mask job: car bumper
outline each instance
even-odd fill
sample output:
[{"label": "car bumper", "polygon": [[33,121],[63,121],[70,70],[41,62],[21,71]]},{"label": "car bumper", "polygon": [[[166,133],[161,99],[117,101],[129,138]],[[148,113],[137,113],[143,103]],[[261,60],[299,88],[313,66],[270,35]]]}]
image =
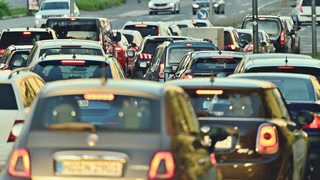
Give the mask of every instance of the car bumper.
[{"label": "car bumper", "polygon": [[152,11],[174,11],[174,5],[166,4],[168,5],[157,6],[155,5],[149,6],[149,10]]},{"label": "car bumper", "polygon": [[41,26],[46,24],[46,20],[48,19],[44,19],[40,18],[39,19],[35,19],[35,27],[40,28],[38,27],[42,27]]},{"label": "car bumper", "polygon": [[221,169],[223,176],[224,179],[257,179],[261,180],[266,179],[277,179],[280,172],[280,167],[281,163],[280,156],[277,156],[277,158],[271,159],[264,159],[266,160],[261,159],[257,161],[251,161],[253,162],[248,161],[243,163],[232,162],[228,163],[218,163],[218,167]]},{"label": "car bumper", "polygon": [[2,167],[6,165],[8,159],[11,153],[14,143],[6,143],[6,144],[2,146],[1,144],[0,149],[0,153],[1,151],[0,160],[0,169],[2,169]]}]

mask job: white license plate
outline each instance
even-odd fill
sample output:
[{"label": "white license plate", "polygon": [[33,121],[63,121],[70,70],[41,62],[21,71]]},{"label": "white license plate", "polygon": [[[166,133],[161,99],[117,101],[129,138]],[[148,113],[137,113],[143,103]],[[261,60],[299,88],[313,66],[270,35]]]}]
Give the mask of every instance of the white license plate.
[{"label": "white license plate", "polygon": [[83,161],[69,161],[65,160],[67,161],[58,161],[56,164],[56,174],[61,175],[65,175],[86,176],[105,176],[118,177],[122,176],[123,164],[119,162],[101,161],[87,161],[89,160]]},{"label": "white license plate", "polygon": [[232,136],[228,136],[225,140],[221,141],[218,141],[215,145],[215,149],[230,149],[232,146]]}]

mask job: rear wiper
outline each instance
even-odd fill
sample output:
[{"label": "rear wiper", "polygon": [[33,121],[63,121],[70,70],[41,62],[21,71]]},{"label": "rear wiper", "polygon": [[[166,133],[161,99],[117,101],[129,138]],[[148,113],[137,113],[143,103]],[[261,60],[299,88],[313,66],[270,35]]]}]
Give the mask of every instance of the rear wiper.
[{"label": "rear wiper", "polygon": [[85,131],[94,132],[96,131],[96,127],[92,124],[88,123],[76,122],[69,122],[67,123],[60,123],[50,124],[48,127],[48,129],[53,130],[62,130],[79,131]]}]

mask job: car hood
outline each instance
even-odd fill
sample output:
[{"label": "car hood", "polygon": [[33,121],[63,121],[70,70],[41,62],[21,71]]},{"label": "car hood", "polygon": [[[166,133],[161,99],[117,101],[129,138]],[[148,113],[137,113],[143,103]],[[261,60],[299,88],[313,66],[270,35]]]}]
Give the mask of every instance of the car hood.
[{"label": "car hood", "polygon": [[37,14],[45,15],[49,15],[64,14],[68,14],[66,15],[70,14],[70,10],[68,9],[64,9],[66,10],[46,10],[37,12]]}]

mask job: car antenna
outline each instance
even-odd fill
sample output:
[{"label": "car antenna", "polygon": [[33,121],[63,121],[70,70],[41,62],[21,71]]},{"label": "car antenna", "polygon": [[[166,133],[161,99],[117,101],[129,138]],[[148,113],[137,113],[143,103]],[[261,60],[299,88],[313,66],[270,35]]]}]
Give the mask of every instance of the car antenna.
[{"label": "car antenna", "polygon": [[213,86],[214,78],[213,70],[212,69],[210,76],[210,80],[211,86]]},{"label": "car antenna", "polygon": [[288,62],[287,55],[285,61],[286,65],[286,67]]},{"label": "car antenna", "polygon": [[106,63],[103,62],[102,64],[101,71],[101,82],[104,87],[106,84],[107,79],[106,78],[105,76],[106,72],[106,66],[105,68],[106,64],[105,66]]}]

